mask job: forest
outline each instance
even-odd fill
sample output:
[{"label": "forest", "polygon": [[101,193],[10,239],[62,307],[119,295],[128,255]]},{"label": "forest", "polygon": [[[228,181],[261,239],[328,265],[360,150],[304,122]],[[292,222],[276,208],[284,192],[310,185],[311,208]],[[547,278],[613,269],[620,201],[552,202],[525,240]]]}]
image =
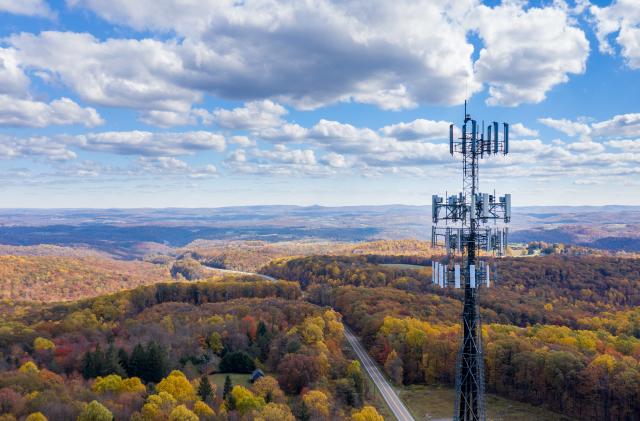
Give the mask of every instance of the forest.
[{"label": "forest", "polygon": [[[587,420],[634,420],[640,417],[640,315],[635,307],[639,305],[640,260],[607,256],[552,256],[531,258],[509,258],[500,260],[498,277],[493,286],[480,292],[487,390],[505,397],[544,406],[565,415]],[[263,268],[262,272],[282,279],[299,280],[311,302],[332,306],[343,315],[345,322],[360,334],[369,351],[397,384],[453,384],[455,377],[455,363],[460,332],[458,322],[461,306],[461,291],[440,288],[431,284],[430,268],[411,268],[383,265],[393,259],[377,256],[315,256],[305,258],[276,260]],[[430,264],[428,259],[411,259],[397,258],[399,263]]]},{"label": "forest", "polygon": [[[333,310],[303,301],[298,283],[284,281],[268,282],[255,277],[235,277],[213,281],[162,283],[69,303],[31,304],[4,301],[2,310],[6,315],[0,327],[0,419],[5,420],[218,420],[310,420],[331,419],[382,420],[375,408],[367,404],[363,373],[358,362],[344,354],[343,326],[340,315]],[[232,381],[238,373],[255,373],[257,368],[260,374],[253,383]],[[213,378],[230,373],[219,387]]]},{"label": "forest", "polygon": [[[83,420],[197,420],[319,420],[324,419],[381,420],[358,362],[353,360],[342,333],[344,322],[360,336],[364,345],[396,385],[453,385],[458,342],[462,292],[431,285],[430,251],[405,242],[381,242],[337,247],[331,255],[307,255],[325,246],[308,246],[296,258],[292,244],[244,250],[239,246],[208,252],[203,244],[170,260],[158,255],[146,261],[119,262],[100,256],[2,256],[0,268],[7,284],[29,300],[0,299],[0,420],[78,419]],[[491,288],[480,291],[487,392],[537,405],[578,420],[640,420],[640,259],[610,255],[574,255],[538,243],[536,250],[548,250],[547,256],[505,258],[498,261]],[[214,259],[221,257],[247,262],[256,256],[267,262],[259,271],[282,281],[268,281],[258,276],[220,275],[213,278],[203,264],[218,265]],[[58,300],[38,300],[50,289]],[[253,384],[246,380],[257,372],[262,374]]]}]

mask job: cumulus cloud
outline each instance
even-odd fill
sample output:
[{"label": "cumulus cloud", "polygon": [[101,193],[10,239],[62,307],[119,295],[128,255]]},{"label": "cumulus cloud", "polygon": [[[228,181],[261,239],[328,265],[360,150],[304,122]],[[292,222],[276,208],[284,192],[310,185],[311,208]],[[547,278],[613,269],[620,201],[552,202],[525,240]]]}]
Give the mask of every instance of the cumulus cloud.
[{"label": "cumulus cloud", "polygon": [[331,152],[322,157],[322,161],[331,167],[336,168],[344,168],[348,166],[348,163],[343,155]]},{"label": "cumulus cloud", "polygon": [[253,130],[278,126],[283,123],[282,117],[287,114],[287,110],[282,106],[269,100],[247,102],[244,107],[239,107],[232,110],[218,109],[213,112],[213,121],[219,126],[226,129],[247,130]]},{"label": "cumulus cloud", "polygon": [[[540,8],[526,8],[522,2],[510,2],[491,8],[480,4],[478,0],[451,1],[445,0],[349,2],[326,0],[311,2],[289,2],[274,0],[235,3],[209,0],[189,0],[179,4],[170,0],[67,0],[70,7],[88,9],[109,22],[162,35],[153,39],[98,39],[87,33],[55,32],[11,35],[7,40],[8,46],[16,51],[21,62],[42,78],[61,82],[92,104],[140,109],[142,122],[162,126],[190,124],[197,119],[208,120],[215,116],[191,109],[208,94],[221,98],[253,102],[267,99],[302,109],[311,109],[338,102],[360,102],[391,110],[407,109],[420,104],[458,104],[483,88],[482,83],[488,84],[490,96],[488,102],[493,105],[512,105],[542,101],[549,90],[568,79],[568,75],[583,73],[589,48],[585,35],[571,20],[570,11],[559,2]],[[476,31],[484,44],[477,61],[473,63],[473,46],[467,39],[470,31]],[[224,124],[233,124],[222,116],[217,117]]]},{"label": "cumulus cloud", "polygon": [[620,53],[626,61],[628,66],[633,69],[640,69],[640,4],[635,0],[613,0],[609,6],[601,7],[594,5],[590,6],[590,11],[594,18],[596,35],[598,39],[600,51],[606,53],[613,54],[614,50],[610,41],[610,37],[615,36],[614,41],[620,48]]},{"label": "cumulus cloud", "polygon": [[400,140],[433,139],[448,139],[449,133],[449,126],[451,123],[444,121],[434,121],[422,119],[417,119],[408,123],[403,122],[383,127],[380,130],[384,135],[394,137]]},{"label": "cumulus cloud", "polygon": [[215,176],[217,175],[217,170],[215,166],[210,164],[202,167],[193,167],[184,161],[173,157],[162,157],[139,157],[137,161],[137,166],[134,170],[134,172],[138,171],[163,175],[186,175],[192,178],[201,178]]},{"label": "cumulus cloud", "polygon": [[0,158],[6,159],[23,158],[37,158],[42,157],[54,161],[64,161],[76,159],[76,154],[72,151],[67,149],[66,145],[62,142],[54,141],[47,137],[38,137],[20,138],[0,135]]},{"label": "cumulus cloud", "polygon": [[256,142],[252,139],[246,136],[233,136],[229,138],[229,143],[243,147],[255,146]]},{"label": "cumulus cloud", "polygon": [[640,139],[635,139],[633,140],[614,140],[606,142],[607,145],[613,148],[625,150],[631,152],[640,153]]},{"label": "cumulus cloud", "polygon": [[38,35],[25,33],[10,36],[6,41],[15,48],[16,54],[23,66],[39,70],[49,78],[57,80],[74,90],[83,100],[100,105],[148,110],[187,112],[192,104],[202,99],[202,93],[184,86],[180,80],[188,73],[183,67],[181,59],[176,51],[177,45],[172,41],[164,43],[156,40],[114,39],[100,41],[90,34],[84,33],[60,32],[45,31]]},{"label": "cumulus cloud", "polygon": [[640,137],[640,113],[630,113],[628,114],[616,115],[610,119],[599,122],[593,123],[592,127],[595,136],[622,137]]},{"label": "cumulus cloud", "polygon": [[566,119],[540,118],[540,122],[565,134],[572,137],[578,136],[584,139],[589,139],[590,137],[609,138],[640,137],[640,113],[629,113],[614,116],[607,120],[589,123],[581,121],[574,121]]},{"label": "cumulus cloud", "polygon": [[94,127],[103,124],[103,120],[95,109],[90,107],[83,108],[72,100],[67,98],[63,98],[52,101],[48,103],[26,99],[17,98],[6,95],[0,95],[0,126],[37,127],[46,127],[52,125],[68,125],[77,124],[89,127]]},{"label": "cumulus cloud", "polygon": [[543,124],[567,135],[573,137],[577,136],[584,137],[588,136],[591,132],[591,128],[588,124],[580,122],[568,120],[568,119],[540,118],[538,121]]},{"label": "cumulus cloud", "polygon": [[4,12],[19,15],[43,17],[51,17],[55,16],[45,1],[41,0],[0,0],[0,12]]},{"label": "cumulus cloud", "polygon": [[0,48],[0,94],[19,96],[23,96],[27,94],[30,80],[20,67],[18,57],[17,59],[15,50],[6,48]]},{"label": "cumulus cloud", "polygon": [[586,62],[589,52],[589,44],[583,31],[573,23],[565,8],[558,6],[551,6],[540,8],[533,7],[524,9],[521,2],[505,2],[499,6],[494,7],[480,6],[472,16],[471,28],[475,30],[484,43],[474,67],[479,81],[489,84],[489,97],[487,101],[489,105],[515,106],[524,103],[538,103],[544,100],[548,91],[556,85],[568,81],[569,74],[583,74],[586,69]]},{"label": "cumulus cloud", "polygon": [[186,132],[182,133],[174,132],[165,132],[127,131],[125,132],[110,132],[92,133],[71,137],[70,141],[75,145],[85,150],[127,155],[158,156],[172,156],[192,154],[196,152],[209,150],[221,152],[225,149],[225,140],[223,136],[215,133],[203,131]]},{"label": "cumulus cloud", "polygon": [[509,130],[511,137],[515,138],[534,137],[538,137],[538,131],[524,126],[522,123],[515,123],[510,125]]},{"label": "cumulus cloud", "polygon": [[[125,91],[129,88],[152,91],[159,84],[174,85],[195,92],[208,92],[216,96],[247,101],[269,98],[302,108],[313,108],[339,101],[353,101],[374,104],[384,109],[398,109],[415,106],[419,102],[446,104],[458,103],[481,88],[474,80],[471,58],[473,47],[466,39],[466,30],[461,23],[477,0],[469,0],[452,5],[448,0],[403,1],[391,3],[381,0],[372,3],[332,1],[305,2],[265,1],[237,3],[205,0],[176,3],[168,0],[142,0],[134,2],[123,0],[68,0],[69,6],[89,9],[110,22],[140,30],[175,34],[178,41],[164,43],[148,40],[108,40],[99,44],[89,38],[81,39],[66,35],[66,47],[63,56],[70,54],[109,61],[104,78],[111,80]],[[133,67],[129,71],[138,86],[125,88],[120,81],[127,66],[111,56],[114,49],[121,51],[122,61]],[[66,75],[67,82],[79,85],[71,70],[57,68]],[[112,103],[112,96],[102,90],[93,96]],[[47,48],[54,41],[50,35],[40,37]],[[106,86],[101,76],[89,73],[99,85]]]}]

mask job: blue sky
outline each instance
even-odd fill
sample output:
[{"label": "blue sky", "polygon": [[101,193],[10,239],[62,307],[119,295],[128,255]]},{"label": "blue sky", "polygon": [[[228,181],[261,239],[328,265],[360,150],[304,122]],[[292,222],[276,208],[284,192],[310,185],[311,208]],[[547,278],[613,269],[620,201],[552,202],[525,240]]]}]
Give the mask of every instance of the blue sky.
[{"label": "blue sky", "polygon": [[257,204],[340,205],[391,204],[429,204],[431,194],[460,190],[460,163],[447,154],[447,132],[450,122],[460,125],[465,97],[475,118],[510,122],[512,129],[512,154],[481,163],[481,188],[513,193],[516,205],[640,204],[640,3],[636,0],[597,1],[478,1],[474,0],[374,1],[317,1],[310,2],[185,0],[180,2],[164,0],[0,0],[0,176],[4,189],[2,207],[204,207]]}]

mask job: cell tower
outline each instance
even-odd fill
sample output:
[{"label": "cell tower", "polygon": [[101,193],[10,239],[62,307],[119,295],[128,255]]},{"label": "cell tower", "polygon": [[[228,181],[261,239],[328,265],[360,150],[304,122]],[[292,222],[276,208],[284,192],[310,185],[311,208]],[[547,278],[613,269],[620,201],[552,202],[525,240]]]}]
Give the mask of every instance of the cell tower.
[{"label": "cell tower", "polygon": [[[432,196],[432,246],[445,247],[446,256],[442,262],[432,262],[433,282],[441,287],[464,288],[464,301],[462,317],[462,343],[459,350],[456,371],[456,396],[454,421],[482,421],[486,419],[484,388],[484,370],[481,327],[478,303],[480,289],[490,287],[490,268],[487,262],[480,261],[480,254],[502,257],[506,250],[508,229],[497,226],[498,221],[509,222],[511,218],[511,195],[507,194],[498,198],[495,193],[479,193],[479,160],[492,156],[509,153],[509,124],[503,123],[503,136],[500,140],[498,123],[487,124],[486,133],[484,122],[480,125],[468,114],[465,101],[465,115],[460,137],[454,137],[454,125],[450,125],[450,152],[452,156],[461,155],[463,164],[463,192],[447,197],[445,201],[437,195]],[[435,226],[442,220],[450,227]]]}]

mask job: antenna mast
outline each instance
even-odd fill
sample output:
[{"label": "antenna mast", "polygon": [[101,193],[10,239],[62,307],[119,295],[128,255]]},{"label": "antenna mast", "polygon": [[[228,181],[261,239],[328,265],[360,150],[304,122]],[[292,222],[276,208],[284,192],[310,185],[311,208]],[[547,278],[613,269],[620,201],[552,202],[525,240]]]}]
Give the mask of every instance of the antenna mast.
[{"label": "antenna mast", "polygon": [[[506,254],[508,228],[491,228],[487,224],[500,220],[507,224],[511,218],[511,194],[497,198],[495,194],[479,193],[479,160],[501,153],[506,155],[509,150],[509,125],[503,122],[503,138],[499,139],[499,123],[487,124],[486,139],[484,121],[479,132],[479,124],[467,112],[467,104],[465,100],[465,113],[460,138],[454,138],[454,124],[450,125],[450,152],[452,156],[461,155],[463,164],[463,191],[457,195],[450,196],[444,201],[442,197],[436,195],[432,196],[432,245],[446,248],[446,256],[443,262],[432,262],[433,282],[442,287],[464,288],[464,300],[462,318],[462,342],[458,355],[456,371],[456,396],[454,421],[486,421],[484,390],[484,369],[481,326],[478,303],[479,288],[490,286],[490,270],[488,262],[479,261],[480,251],[500,257]],[[455,226],[437,227],[439,221],[451,222]]]}]

